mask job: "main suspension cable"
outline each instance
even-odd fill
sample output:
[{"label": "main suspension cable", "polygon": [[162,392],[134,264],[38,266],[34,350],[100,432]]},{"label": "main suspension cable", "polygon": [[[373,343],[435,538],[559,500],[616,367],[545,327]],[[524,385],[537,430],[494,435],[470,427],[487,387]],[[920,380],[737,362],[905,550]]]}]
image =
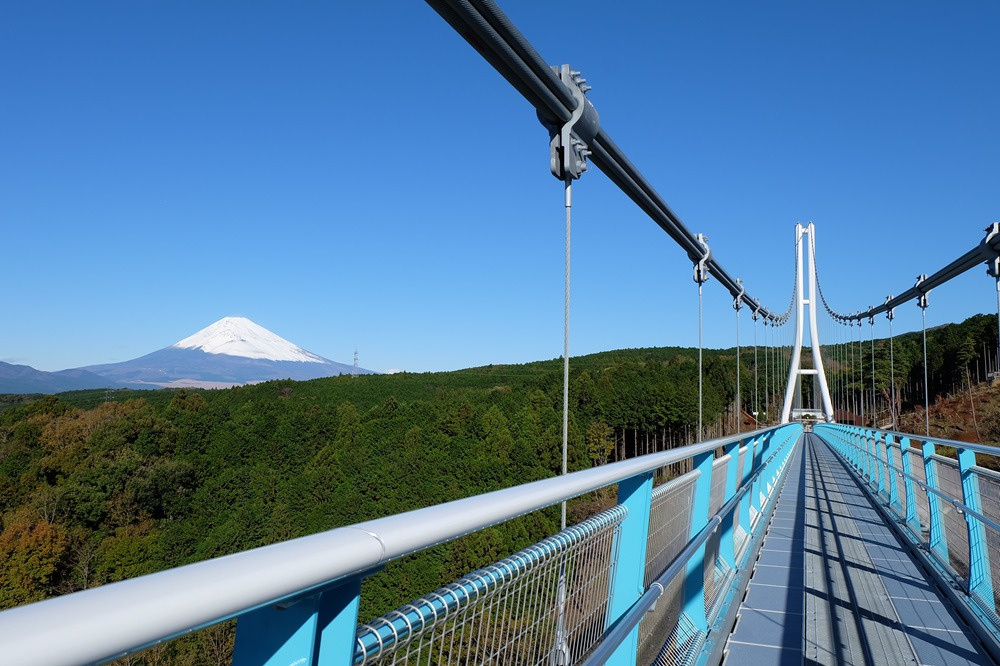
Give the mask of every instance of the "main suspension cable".
[{"label": "main suspension cable", "polygon": [[[447,22],[534,107],[540,120],[548,127],[564,125],[582,111],[584,120],[573,127],[574,139],[588,151],[591,161],[599,169],[677,243],[692,261],[700,261],[702,249],[695,234],[691,232],[600,125],[596,110],[590,102],[579,98],[539,54],[493,0],[426,0],[429,5]],[[705,267],[735,298],[739,292],[736,280],[711,256],[705,263]],[[768,316],[776,316],[757,300],[744,292],[742,300],[748,305]]]}]

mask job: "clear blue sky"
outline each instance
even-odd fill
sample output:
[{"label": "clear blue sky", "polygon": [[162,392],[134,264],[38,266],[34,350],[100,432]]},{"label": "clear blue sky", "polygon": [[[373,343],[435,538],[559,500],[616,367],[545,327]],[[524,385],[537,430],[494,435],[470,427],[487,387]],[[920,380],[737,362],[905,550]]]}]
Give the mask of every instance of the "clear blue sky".
[{"label": "clear blue sky", "polygon": [[[423,2],[7,2],[0,21],[0,220],[3,232],[1,359],[47,370],[124,360],[162,348],[229,314],[243,315],[320,355],[349,363],[357,346],[363,367],[422,371],[558,357],[562,350],[563,186],[548,174],[547,136],[532,108]],[[981,240],[985,225],[1000,219],[1000,4],[993,2],[726,2],[678,3],[515,1],[500,4],[547,61],[583,70],[603,126],[693,231],[706,234],[720,263],[772,308],[783,311],[791,293],[793,226],[798,221],[815,221],[822,283],[835,308],[855,311],[911,286],[915,274],[933,272]],[[575,184],[572,354],[618,348],[697,343],[697,299],[686,256],[595,168]],[[932,293],[928,323],[938,324],[995,309],[995,286],[978,271]],[[714,281],[706,286],[706,345],[733,346],[735,327],[730,297]],[[911,304],[898,314],[896,331],[919,328],[919,309]],[[743,316],[743,341],[753,336],[748,317]]]}]

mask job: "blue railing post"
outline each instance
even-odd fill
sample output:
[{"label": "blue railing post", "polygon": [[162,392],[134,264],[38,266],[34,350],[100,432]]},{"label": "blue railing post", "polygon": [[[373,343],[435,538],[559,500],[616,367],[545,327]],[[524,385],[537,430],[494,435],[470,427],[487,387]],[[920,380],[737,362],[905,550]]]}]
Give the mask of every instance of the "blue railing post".
[{"label": "blue railing post", "polygon": [[233,660],[234,666],[284,666],[291,664],[334,666],[350,666],[353,662],[355,633],[357,629],[361,578],[355,578],[341,583],[338,587],[284,604],[271,605],[246,613],[238,618]]},{"label": "blue railing post", "polygon": [[[947,543],[938,494],[927,491],[929,522],[929,536],[928,547],[930,551],[938,555],[945,563],[949,563]],[[935,452],[935,446],[933,442],[925,441],[922,446],[922,451],[926,484],[934,490],[938,490],[937,475],[935,463],[933,459]]]},{"label": "blue railing post", "polygon": [[[647,542],[650,518],[653,472],[648,472],[621,481],[618,485],[618,504],[626,506],[627,514],[621,524],[618,542],[618,556],[611,585],[606,629],[624,615],[644,592]],[[635,666],[638,647],[638,626],[624,639],[607,663],[622,666]]]},{"label": "blue railing post", "polygon": [[864,458],[862,454],[862,436],[859,429],[854,429],[846,434],[849,436],[847,442],[849,454],[853,462],[855,468],[863,477],[864,467]]},{"label": "blue railing post", "polygon": [[863,431],[864,450],[866,463],[866,480],[871,488],[876,483],[877,469],[875,452],[876,446],[874,433],[867,429]]},{"label": "blue railing post", "polygon": [[[729,458],[726,467],[726,479],[723,504],[729,501],[735,494],[737,488],[741,481],[738,477],[739,451],[742,441],[738,440],[725,445],[724,452]],[[719,550],[720,558],[730,568],[735,568],[734,519],[734,515],[731,511],[723,518],[720,528],[720,540]]]},{"label": "blue railing post", "polygon": [[868,472],[867,438],[864,429],[859,429],[855,438],[860,476],[866,483],[869,477]]},{"label": "blue railing post", "polygon": [[921,527],[916,507],[914,484],[911,478],[912,474],[911,463],[909,452],[910,446],[910,437],[904,437],[900,438],[901,466],[903,471],[904,499],[905,505],[903,515],[906,524],[918,537],[921,533]]},{"label": "blue railing post", "polygon": [[[692,622],[697,630],[707,632],[704,580],[706,568],[715,564],[705,562],[705,546],[704,544],[692,555],[687,564],[684,588],[685,592],[684,612]],[[689,540],[697,536],[709,521],[709,516],[714,451],[709,451],[693,456],[694,468],[700,472],[695,484]]]},{"label": "blue railing post", "polygon": [[894,449],[894,436],[886,433],[885,438],[886,466],[886,472],[888,476],[888,504],[891,510],[895,511],[898,515],[902,516],[904,512],[900,511],[898,486],[899,484],[899,474],[896,469]]},{"label": "blue railing post", "polygon": [[[974,516],[966,514],[965,518],[967,524],[970,568],[969,575],[969,593],[977,595],[981,600],[987,603],[989,608],[993,608],[995,604],[989,554],[984,525]],[[974,451],[958,448],[957,453],[962,485],[963,502],[969,509],[982,514],[982,505],[978,479],[972,468],[976,465],[976,456]]]},{"label": "blue railing post", "polygon": [[886,462],[887,459],[880,455],[880,449],[888,449],[883,437],[877,431],[873,431],[873,441],[876,465],[876,493],[880,498],[885,491],[887,480],[887,476],[889,472]]}]

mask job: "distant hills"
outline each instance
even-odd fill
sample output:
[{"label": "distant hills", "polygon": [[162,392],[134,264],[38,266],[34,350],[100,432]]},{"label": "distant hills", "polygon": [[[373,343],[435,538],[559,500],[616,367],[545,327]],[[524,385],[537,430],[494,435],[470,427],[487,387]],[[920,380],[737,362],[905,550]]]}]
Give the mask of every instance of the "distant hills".
[{"label": "distant hills", "polygon": [[0,362],[0,393],[57,393],[66,391],[99,388],[123,388],[123,385],[96,374],[82,369],[73,369],[54,372],[45,372],[27,366]]},{"label": "distant hills", "polygon": [[[95,365],[55,372],[40,371],[28,366],[0,363],[0,393],[56,393],[66,391],[99,388],[143,388],[186,387],[221,388],[276,379],[305,380],[351,373],[354,366],[333,361],[307,351],[246,318],[240,317],[226,317],[170,346],[135,359],[118,363]],[[359,374],[374,374],[370,370],[359,368]]]}]

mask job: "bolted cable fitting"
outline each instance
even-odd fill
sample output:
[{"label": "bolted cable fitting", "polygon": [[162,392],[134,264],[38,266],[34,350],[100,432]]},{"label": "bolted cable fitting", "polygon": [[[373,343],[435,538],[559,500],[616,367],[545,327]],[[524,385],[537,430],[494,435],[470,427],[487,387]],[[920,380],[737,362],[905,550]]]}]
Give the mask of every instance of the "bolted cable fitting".
[{"label": "bolted cable fitting", "polygon": [[915,287],[922,293],[917,300],[918,307],[924,310],[928,307],[928,297],[929,291],[924,292],[920,289],[920,285],[927,279],[927,274],[922,274],[916,277],[916,281]]},{"label": "bolted cable fitting", "polygon": [[550,132],[550,170],[554,177],[562,181],[577,179],[588,169],[587,158],[591,153],[590,144],[599,132],[599,118],[596,110],[584,94],[591,89],[578,71],[572,70],[567,64],[551,68],[578,104],[572,111],[570,120],[563,124],[557,124],[539,114],[539,119]]},{"label": "bolted cable fitting", "polygon": [[696,283],[700,285],[708,281],[710,276],[707,266],[707,262],[711,257],[711,251],[707,243],[708,239],[704,234],[697,234],[696,239],[703,249],[703,255],[694,265],[694,274],[693,278]]}]

